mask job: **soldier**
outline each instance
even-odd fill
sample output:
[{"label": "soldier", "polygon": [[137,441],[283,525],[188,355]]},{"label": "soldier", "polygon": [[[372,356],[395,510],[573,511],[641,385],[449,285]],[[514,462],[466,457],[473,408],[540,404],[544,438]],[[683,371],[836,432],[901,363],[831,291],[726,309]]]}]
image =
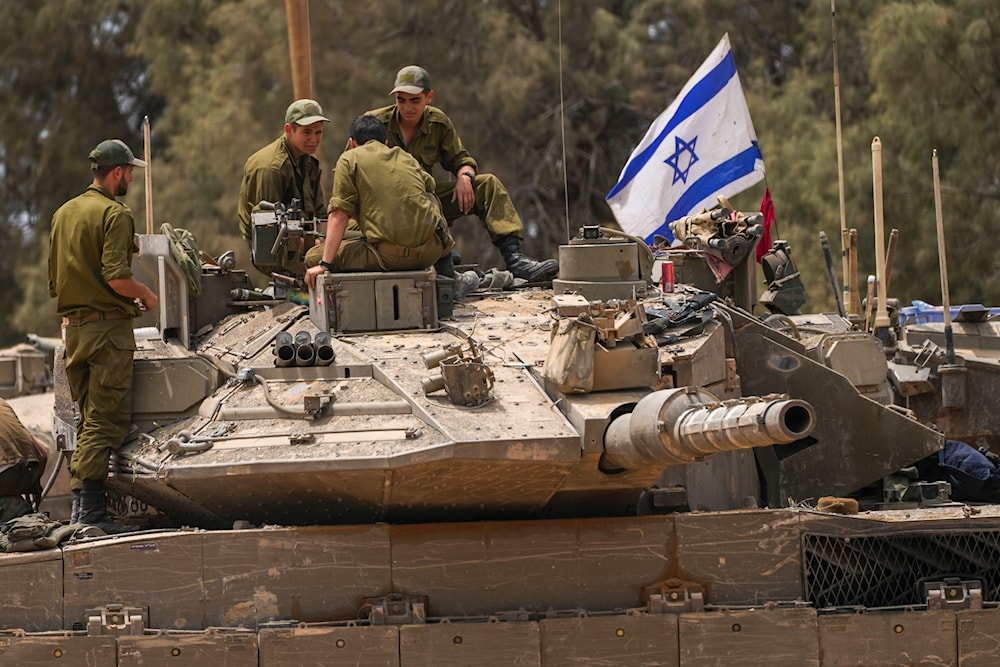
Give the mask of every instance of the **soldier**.
[{"label": "soldier", "polygon": [[[325,244],[311,249],[306,255],[306,284],[314,289],[316,276],[327,271],[372,271],[417,270],[436,265],[440,273],[455,275],[449,253],[454,244],[434,192],[435,182],[412,156],[400,148],[386,146],[386,127],[374,115],[366,114],[355,119],[350,126],[348,149],[339,158],[336,167]],[[459,276],[456,298],[460,298],[479,285],[478,276],[472,271]],[[343,238],[350,219],[355,219],[362,236]]]},{"label": "soldier", "polygon": [[389,147],[399,146],[414,156],[428,173],[432,173],[433,164],[440,163],[445,170],[455,175],[455,180],[436,181],[436,192],[442,203],[444,215],[450,224],[461,216],[475,214],[484,222],[493,242],[501,252],[508,270],[516,277],[530,282],[553,279],[558,272],[558,263],[554,260],[536,261],[525,256],[519,248],[524,228],[506,189],[495,175],[478,173],[477,163],[465,148],[450,119],[441,109],[430,105],[434,94],[427,71],[418,66],[412,65],[399,70],[391,94],[395,96],[395,104],[368,112],[378,117],[387,126]]},{"label": "soldier", "polygon": [[111,534],[132,529],[112,522],[106,513],[104,484],[111,452],[122,445],[130,423],[134,351],[136,347],[131,320],[144,311],[157,309],[158,299],[149,287],[137,281],[131,271],[132,256],[137,250],[133,215],[129,208],[115,199],[127,193],[134,167],[145,167],[124,142],[118,139],[101,141],[89,155],[94,180],[84,193],[67,202],[56,211],[52,220],[48,267],[49,295],[57,299],[57,311],[63,318],[66,373],[73,399],[77,401],[81,417],[70,468],[74,510],[73,522],[93,525]]},{"label": "soldier", "polygon": [[[40,501],[41,491],[40,479],[46,464],[46,454],[37,441],[23,424],[8,402],[0,397],[0,523],[36,510]],[[25,502],[23,496],[29,496],[30,504]]]},{"label": "soldier", "polygon": [[321,187],[321,174],[319,162],[313,155],[318,149],[322,138],[325,123],[329,122],[318,103],[310,99],[300,99],[290,104],[286,111],[283,135],[248,158],[245,164],[237,211],[242,235],[249,244],[252,239],[252,215],[261,200],[288,205],[293,198],[300,200],[304,219],[309,220],[323,216],[326,204]]}]

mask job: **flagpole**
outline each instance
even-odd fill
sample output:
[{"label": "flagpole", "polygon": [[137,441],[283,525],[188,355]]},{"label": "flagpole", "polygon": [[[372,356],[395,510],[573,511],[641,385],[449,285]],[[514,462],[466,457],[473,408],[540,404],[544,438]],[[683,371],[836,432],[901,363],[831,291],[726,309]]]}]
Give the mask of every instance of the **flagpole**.
[{"label": "flagpole", "polygon": [[848,255],[849,237],[846,220],[845,187],[841,114],[839,70],[837,41],[835,0],[831,0],[832,43],[834,75],[836,139],[838,169],[840,219],[842,258],[842,266],[845,292],[843,296],[843,302],[847,307],[849,314],[857,314],[857,309],[851,306],[857,302],[856,297],[852,299],[850,295],[857,292],[853,289],[854,279],[849,273],[850,264]]}]

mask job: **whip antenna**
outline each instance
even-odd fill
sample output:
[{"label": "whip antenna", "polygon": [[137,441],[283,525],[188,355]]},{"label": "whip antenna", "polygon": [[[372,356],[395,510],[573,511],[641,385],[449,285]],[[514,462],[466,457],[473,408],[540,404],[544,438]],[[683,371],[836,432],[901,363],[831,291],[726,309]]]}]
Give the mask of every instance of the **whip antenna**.
[{"label": "whip antenna", "polygon": [[568,244],[571,237],[570,226],[568,191],[567,161],[566,152],[566,139],[564,105],[563,78],[563,58],[561,12],[561,0],[559,0],[557,7],[558,21],[558,42],[559,64],[559,91],[560,121],[562,148],[562,165],[564,192],[566,238]]},{"label": "whip antenna", "polygon": [[144,160],[146,164],[144,171],[145,198],[146,228],[147,234],[153,234],[152,190],[151,157],[151,152],[150,139],[151,135],[149,118],[146,114],[143,121],[144,147]]}]

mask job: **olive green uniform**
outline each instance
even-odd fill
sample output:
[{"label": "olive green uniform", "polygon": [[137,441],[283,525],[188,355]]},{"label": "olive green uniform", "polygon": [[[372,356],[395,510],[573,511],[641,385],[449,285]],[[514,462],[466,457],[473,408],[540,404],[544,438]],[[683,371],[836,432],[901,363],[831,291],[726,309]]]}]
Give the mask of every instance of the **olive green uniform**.
[{"label": "olive green uniform", "polygon": [[138,248],[135,243],[134,218],[129,208],[116,200],[106,188],[92,184],[84,193],[64,204],[53,216],[48,267],[48,287],[50,296],[57,298],[57,312],[62,316],[65,327],[66,373],[72,396],[79,406],[81,419],[77,432],[77,443],[70,462],[71,489],[82,489],[82,480],[105,480],[111,452],[123,444],[131,419],[133,355],[136,348],[131,320],[141,312],[132,300],[118,294],[108,284],[108,280],[132,277],[131,260]]},{"label": "olive green uniform", "polygon": [[321,174],[319,162],[313,155],[303,155],[299,161],[295,160],[286,136],[282,136],[250,156],[245,163],[237,211],[242,235],[249,244],[252,238],[252,214],[261,200],[290,205],[293,198],[300,199],[303,219],[310,220],[325,216],[326,204],[321,187]]},{"label": "olive green uniform", "polygon": [[[0,398],[0,497],[39,493],[41,489],[39,483],[44,461],[35,445],[34,439],[11,407],[4,399]],[[0,500],[0,521],[9,520],[2,508],[2,500]]]},{"label": "olive green uniform", "polygon": [[[363,145],[343,153],[337,162],[329,211],[341,210],[355,220],[363,238],[344,238],[332,263],[340,271],[371,271],[418,270],[431,266],[454,246],[434,192],[435,182],[411,155],[400,148],[390,148],[379,141],[369,141]],[[322,257],[322,245],[307,252],[306,265],[315,266]]]},{"label": "olive green uniform", "polygon": [[[465,148],[451,121],[443,111],[436,107],[428,105],[412,139],[408,145],[404,143],[400,128],[398,111],[395,105],[385,107],[367,112],[379,118],[387,127],[389,147],[399,146],[415,157],[428,174],[433,174],[433,164],[439,164],[448,172],[457,176],[461,167],[469,166],[478,172],[477,163]],[[476,204],[470,213],[478,216],[484,223],[494,242],[502,236],[523,237],[523,225],[506,189],[498,178],[492,174],[477,174],[473,180]],[[453,197],[456,181],[451,179],[435,182],[435,191],[441,202],[444,214],[449,224],[464,215]]]}]

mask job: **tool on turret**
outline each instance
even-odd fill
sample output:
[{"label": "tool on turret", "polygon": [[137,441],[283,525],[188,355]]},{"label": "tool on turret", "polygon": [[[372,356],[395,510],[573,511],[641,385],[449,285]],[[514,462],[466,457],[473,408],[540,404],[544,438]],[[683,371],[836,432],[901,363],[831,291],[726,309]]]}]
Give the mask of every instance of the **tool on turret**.
[{"label": "tool on turret", "polygon": [[839,315],[846,318],[847,316],[841,292],[841,288],[838,280],[833,262],[832,253],[830,245],[827,236],[824,231],[820,231],[819,236],[824,258],[831,284]]},{"label": "tool on turret", "polygon": [[494,380],[493,372],[483,361],[481,350],[470,338],[467,349],[460,344],[453,344],[422,356],[428,371],[439,367],[441,372],[424,379],[422,385],[425,395],[444,389],[453,404],[474,407],[484,404],[493,398],[492,391]]},{"label": "tool on turret", "polygon": [[937,149],[934,149],[932,158],[934,185],[936,222],[944,323],[944,331],[947,363],[939,365],[938,370],[941,382],[941,397],[942,407],[948,409],[960,409],[966,406],[965,388],[966,378],[966,365],[956,363],[956,359],[951,316],[944,234]]}]

